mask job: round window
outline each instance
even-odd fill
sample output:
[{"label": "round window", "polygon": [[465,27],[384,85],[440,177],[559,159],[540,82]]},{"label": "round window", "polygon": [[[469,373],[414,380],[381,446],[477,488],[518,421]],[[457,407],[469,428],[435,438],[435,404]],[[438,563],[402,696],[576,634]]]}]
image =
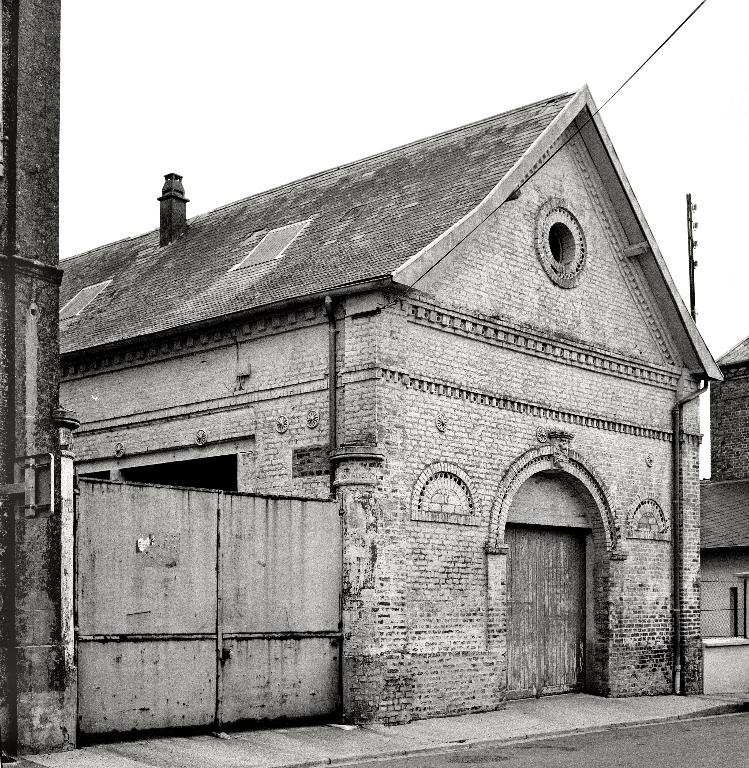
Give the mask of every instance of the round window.
[{"label": "round window", "polygon": [[584,236],[579,223],[572,213],[558,200],[552,200],[543,206],[538,215],[536,231],[536,249],[538,257],[548,276],[560,287],[571,288],[578,284],[585,264],[586,248]]}]

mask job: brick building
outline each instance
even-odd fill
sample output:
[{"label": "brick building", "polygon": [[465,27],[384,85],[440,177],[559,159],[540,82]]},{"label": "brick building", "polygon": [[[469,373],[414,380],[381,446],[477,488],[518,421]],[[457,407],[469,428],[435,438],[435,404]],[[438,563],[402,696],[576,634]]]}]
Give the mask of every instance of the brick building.
[{"label": "brick building", "polygon": [[[83,419],[76,443],[79,474],[113,480],[213,487],[220,490],[340,499],[343,525],[341,710],[344,719],[390,721],[494,709],[506,698],[581,689],[616,696],[700,691],[698,384],[721,376],[676,290],[586,88],[300,180],[187,220],[182,178],[168,174],[161,194],[161,228],[66,260],[61,317],[63,401]],[[676,628],[672,615],[674,589],[679,595]]]},{"label": "brick building", "polygon": [[746,580],[737,574],[749,574],[749,340],[745,339],[717,360],[725,379],[712,386],[710,396],[711,442],[711,479],[702,483],[701,494],[702,521],[701,568],[703,610],[702,623],[703,635],[707,637],[746,637]]}]

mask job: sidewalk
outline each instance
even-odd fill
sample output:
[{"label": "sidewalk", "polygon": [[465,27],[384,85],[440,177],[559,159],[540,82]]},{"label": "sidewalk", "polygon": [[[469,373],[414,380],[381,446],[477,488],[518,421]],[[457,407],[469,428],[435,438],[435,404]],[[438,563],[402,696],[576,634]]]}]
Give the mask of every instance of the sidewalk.
[{"label": "sidewalk", "polygon": [[719,696],[677,697],[673,696],[609,699],[582,694],[573,694],[510,702],[502,711],[417,721],[399,726],[370,725],[361,727],[312,726],[231,732],[226,739],[208,735],[174,736],[92,746],[72,752],[33,756],[17,762],[19,768],[209,768],[293,768],[353,763],[372,758],[444,751],[527,739],[741,711],[749,705],[749,697]]}]

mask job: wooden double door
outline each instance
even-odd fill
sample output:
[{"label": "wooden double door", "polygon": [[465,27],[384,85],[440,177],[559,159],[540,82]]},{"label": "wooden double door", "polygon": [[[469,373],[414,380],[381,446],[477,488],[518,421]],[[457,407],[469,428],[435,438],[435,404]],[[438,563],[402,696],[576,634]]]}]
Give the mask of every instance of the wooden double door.
[{"label": "wooden double door", "polygon": [[586,596],[586,538],[584,530],[516,525],[508,525],[504,536],[508,545],[507,600],[507,624],[508,694],[512,699],[581,690],[584,684]]}]

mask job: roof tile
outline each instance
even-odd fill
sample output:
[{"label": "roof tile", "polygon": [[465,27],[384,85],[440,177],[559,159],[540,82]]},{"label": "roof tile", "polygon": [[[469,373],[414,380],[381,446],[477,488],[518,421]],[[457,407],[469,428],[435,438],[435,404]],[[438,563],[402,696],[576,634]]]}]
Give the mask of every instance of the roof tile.
[{"label": "roof tile", "polygon": [[701,548],[706,549],[736,547],[749,547],[749,480],[743,481],[702,482],[701,487]]},{"label": "roof tile", "polygon": [[749,362],[749,337],[747,337],[717,360],[718,366],[725,367],[736,365],[743,363]]}]

